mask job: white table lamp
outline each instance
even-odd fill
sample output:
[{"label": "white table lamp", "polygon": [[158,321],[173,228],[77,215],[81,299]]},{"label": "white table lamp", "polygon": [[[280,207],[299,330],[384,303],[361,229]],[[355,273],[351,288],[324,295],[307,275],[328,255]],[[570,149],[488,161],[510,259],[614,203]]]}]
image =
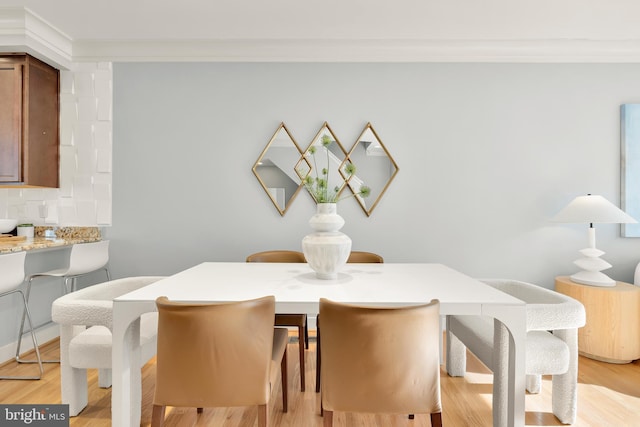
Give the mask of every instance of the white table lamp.
[{"label": "white table lamp", "polygon": [[616,282],[600,271],[613,266],[599,257],[605,253],[596,248],[594,223],[636,223],[637,221],[600,195],[589,195],[577,197],[572,201],[554,217],[552,221],[567,223],[588,223],[588,247],[579,251],[584,256],[573,262],[583,270],[570,276],[573,282],[589,285],[610,287],[615,286]]}]

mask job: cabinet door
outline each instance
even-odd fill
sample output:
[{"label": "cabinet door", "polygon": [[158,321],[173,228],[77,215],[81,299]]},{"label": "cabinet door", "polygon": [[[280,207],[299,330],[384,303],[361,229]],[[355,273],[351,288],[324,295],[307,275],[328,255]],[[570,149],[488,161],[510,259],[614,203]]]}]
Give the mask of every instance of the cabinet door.
[{"label": "cabinet door", "polygon": [[0,182],[18,182],[23,180],[20,173],[22,160],[21,151],[21,139],[22,107],[23,103],[22,96],[22,65],[8,62],[0,62],[0,107]]},{"label": "cabinet door", "polygon": [[25,100],[27,104],[23,138],[23,181],[30,186],[58,187],[59,145],[59,74],[57,70],[31,57],[27,57],[28,68],[25,74]]}]

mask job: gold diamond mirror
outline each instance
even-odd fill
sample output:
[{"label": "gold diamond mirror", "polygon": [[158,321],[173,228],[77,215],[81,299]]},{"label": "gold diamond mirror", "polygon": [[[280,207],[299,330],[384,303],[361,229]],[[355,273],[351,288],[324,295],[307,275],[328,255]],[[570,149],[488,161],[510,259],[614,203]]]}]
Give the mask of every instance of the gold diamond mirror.
[{"label": "gold diamond mirror", "polygon": [[304,171],[306,165],[307,174],[311,168],[304,158],[301,162],[302,151],[286,127],[282,122],[251,169],[279,213],[283,216],[286,212],[302,187],[302,180],[306,175],[299,175],[300,171]]},{"label": "gold diamond mirror", "polygon": [[370,216],[398,171],[398,167],[372,126],[371,123],[367,123],[361,134],[353,146],[348,155],[348,159],[355,167],[355,174],[351,176],[348,182],[348,186],[353,193],[359,193],[361,186],[366,186],[370,188],[370,194],[366,199],[356,194],[355,197],[367,216]]}]

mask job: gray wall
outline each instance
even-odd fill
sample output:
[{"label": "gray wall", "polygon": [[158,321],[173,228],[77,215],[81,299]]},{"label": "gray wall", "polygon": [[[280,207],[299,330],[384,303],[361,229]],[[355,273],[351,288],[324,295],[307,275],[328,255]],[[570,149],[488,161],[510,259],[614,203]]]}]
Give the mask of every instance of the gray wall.
[{"label": "gray wall", "polygon": [[[619,104],[640,101],[640,65],[572,64],[428,64],[114,63],[113,224],[105,233],[111,240],[111,266],[114,277],[145,274],[170,274],[204,261],[243,261],[248,253],[274,248],[299,249],[302,237],[312,231],[306,222],[316,210],[308,194],[301,192],[286,215],[281,218],[250,169],[282,120],[301,147],[305,149],[325,120],[348,150],[369,120],[401,169],[371,217],[367,218],[353,199],[340,202],[339,212],[347,221],[342,231],[352,237],[354,249],[378,252],[389,262],[441,262],[474,277],[509,277],[553,287],[553,277],[578,271],[572,263],[587,244],[586,225],[553,224],[548,220],[575,196],[594,192],[619,205],[620,177]],[[597,225],[597,244],[613,267],[605,272],[617,280],[632,281],[633,270],[640,259],[640,240],[619,237],[619,225]]]}]

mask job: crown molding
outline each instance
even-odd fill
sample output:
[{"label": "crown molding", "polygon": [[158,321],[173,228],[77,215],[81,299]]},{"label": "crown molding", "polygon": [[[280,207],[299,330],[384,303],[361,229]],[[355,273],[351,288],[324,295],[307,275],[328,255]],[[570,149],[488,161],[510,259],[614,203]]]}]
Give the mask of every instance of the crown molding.
[{"label": "crown molding", "polygon": [[68,69],[72,66],[72,42],[70,38],[60,31],[50,25],[26,8],[0,8],[0,52],[25,52],[57,68]]},{"label": "crown molding", "polygon": [[471,62],[538,63],[640,63],[640,39],[616,40],[543,39],[465,40],[419,39],[241,39],[195,40],[73,40],[26,8],[0,8],[0,52],[26,52],[61,69],[70,69],[78,62],[358,62]]},{"label": "crown molding", "polygon": [[278,39],[268,40],[248,40],[165,40],[143,41],[129,40],[107,41],[79,41],[74,43],[74,61],[146,62],[177,62],[200,61],[237,62],[498,62],[521,63],[640,63],[640,40],[445,40],[381,40],[361,39],[319,40],[315,39],[301,40]]}]

